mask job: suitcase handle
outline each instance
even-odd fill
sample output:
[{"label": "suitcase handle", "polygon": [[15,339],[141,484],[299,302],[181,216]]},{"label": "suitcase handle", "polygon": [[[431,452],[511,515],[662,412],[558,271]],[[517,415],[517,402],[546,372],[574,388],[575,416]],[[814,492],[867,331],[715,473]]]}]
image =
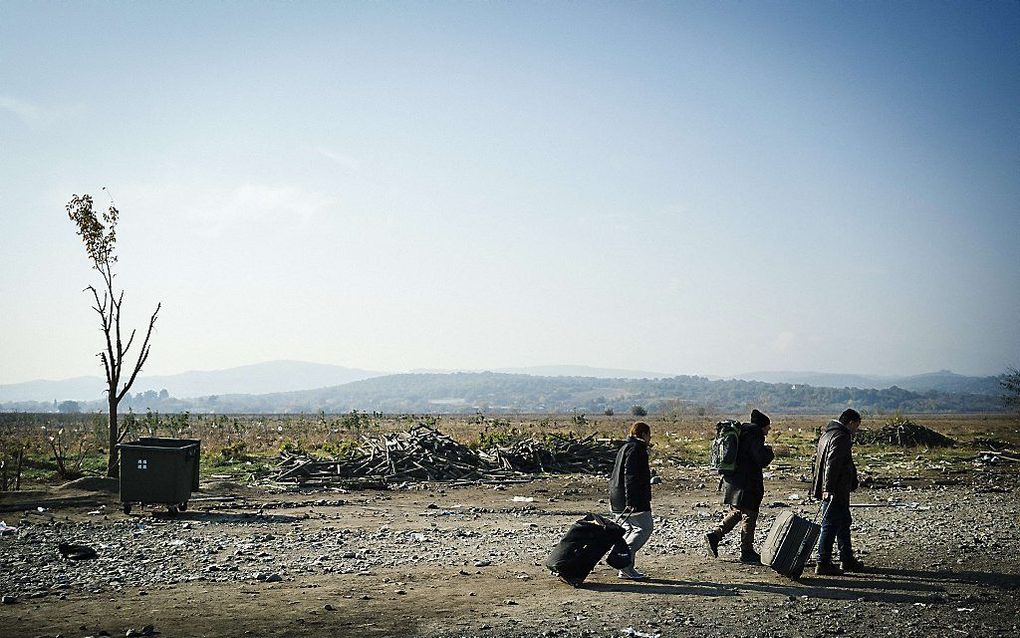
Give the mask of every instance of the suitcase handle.
[{"label": "suitcase handle", "polygon": [[624,511],[616,517],[617,519],[615,522],[618,524],[626,524],[633,511],[633,507],[627,507]]}]

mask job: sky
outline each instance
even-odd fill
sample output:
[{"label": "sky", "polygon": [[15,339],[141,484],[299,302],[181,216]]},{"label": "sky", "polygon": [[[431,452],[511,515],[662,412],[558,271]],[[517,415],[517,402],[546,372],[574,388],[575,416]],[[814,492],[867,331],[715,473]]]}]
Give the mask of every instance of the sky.
[{"label": "sky", "polygon": [[72,195],[86,193],[119,209],[117,274],[127,325],[143,328],[156,302],[163,303],[146,372],[157,375],[290,358],[385,371],[575,364],[685,374],[730,375],[757,369],[902,374],[948,369],[967,374],[999,374],[1020,359],[1020,3],[899,2],[350,2],[0,2],[0,383],[100,374],[101,332],[84,287],[99,281],[63,208]]}]

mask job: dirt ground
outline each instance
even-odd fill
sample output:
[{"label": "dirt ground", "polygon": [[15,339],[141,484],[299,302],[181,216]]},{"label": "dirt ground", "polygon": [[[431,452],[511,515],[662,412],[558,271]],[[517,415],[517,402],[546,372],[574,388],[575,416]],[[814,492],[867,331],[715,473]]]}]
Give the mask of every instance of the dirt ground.
[{"label": "dirt ground", "polygon": [[[9,597],[0,608],[0,637],[139,635],[147,624],[163,636],[769,636],[1017,636],[1020,572],[1016,464],[978,466],[949,477],[910,471],[872,483],[855,495],[853,532],[857,550],[870,571],[831,578],[806,575],[795,582],[764,568],[736,562],[736,531],[727,538],[717,559],[707,557],[700,538],[723,513],[715,488],[718,479],[700,467],[662,467],[653,502],[656,532],[638,558],[638,567],[652,576],[645,582],[622,581],[609,566],[600,565],[581,589],[572,589],[549,574],[541,564],[570,523],[588,511],[605,511],[605,481],[601,477],[564,476],[505,486],[446,487],[435,484],[383,491],[283,491],[224,483],[206,483],[187,511],[172,518],[157,508],[120,512],[116,495],[51,489],[2,495],[0,517],[19,531],[0,537],[0,594]],[[813,518],[818,510],[798,465],[778,465],[769,473],[757,543],[762,541],[774,516],[788,507]],[[60,542],[81,542],[97,549],[98,560],[63,561],[55,546]]]}]

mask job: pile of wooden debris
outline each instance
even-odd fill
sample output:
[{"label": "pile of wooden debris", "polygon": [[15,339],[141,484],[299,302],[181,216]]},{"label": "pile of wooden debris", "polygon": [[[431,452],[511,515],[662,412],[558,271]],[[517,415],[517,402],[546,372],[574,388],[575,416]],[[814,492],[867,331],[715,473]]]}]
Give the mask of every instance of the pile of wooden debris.
[{"label": "pile of wooden debris", "polygon": [[878,444],[893,445],[905,447],[948,447],[954,445],[954,441],[938,432],[904,418],[898,418],[891,421],[877,431],[864,429],[859,430],[855,438],[858,443],[867,444]]},{"label": "pile of wooden debris", "polygon": [[530,475],[552,473],[605,473],[611,469],[621,441],[599,438],[594,434],[579,439],[571,435],[550,434],[542,438],[523,439],[479,450],[473,449],[426,425],[417,425],[408,431],[363,438],[361,445],[344,455],[336,458],[322,459],[305,454],[283,453],[271,480],[316,485],[339,483],[372,485],[382,483],[414,481],[494,482],[499,483],[526,480]]}]

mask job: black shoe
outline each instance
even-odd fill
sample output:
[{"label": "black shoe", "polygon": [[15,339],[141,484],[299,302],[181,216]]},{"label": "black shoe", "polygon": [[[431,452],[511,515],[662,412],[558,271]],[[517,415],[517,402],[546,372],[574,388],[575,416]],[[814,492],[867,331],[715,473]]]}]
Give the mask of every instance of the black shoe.
[{"label": "black shoe", "polygon": [[852,556],[850,559],[840,561],[840,566],[844,572],[858,572],[858,573],[866,571],[866,567],[862,562]]},{"label": "black shoe", "polygon": [[583,582],[583,580],[571,578],[561,575],[557,576],[561,581],[570,586],[574,588],[579,588]]},{"label": "black shoe", "polygon": [[760,554],[753,551],[747,551],[741,553],[740,559],[739,559],[741,563],[757,565],[761,565],[761,559]]},{"label": "black shoe", "polygon": [[714,532],[709,532],[704,537],[707,548],[713,557],[718,558],[718,546],[721,538]]},{"label": "black shoe", "polygon": [[837,576],[842,575],[843,571],[840,567],[830,562],[816,564],[815,569],[815,574],[818,575]]}]

